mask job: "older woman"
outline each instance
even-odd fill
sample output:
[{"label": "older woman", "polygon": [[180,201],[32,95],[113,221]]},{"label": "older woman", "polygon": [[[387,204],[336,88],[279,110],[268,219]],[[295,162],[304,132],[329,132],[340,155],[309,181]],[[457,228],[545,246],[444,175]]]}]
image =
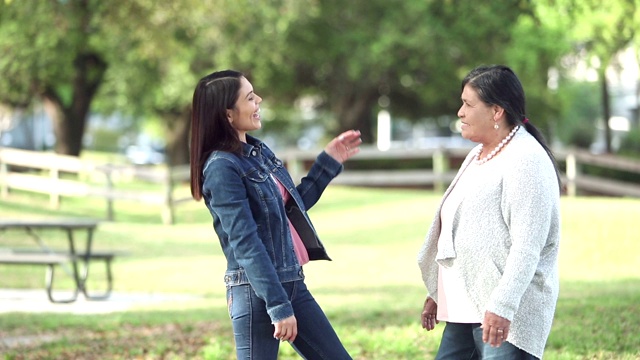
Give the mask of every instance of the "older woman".
[{"label": "older woman", "polygon": [[442,320],[446,324],[436,359],[534,359],[542,357],[553,319],[559,288],[557,263],[560,232],[559,202],[560,182],[554,158],[540,133],[526,117],[524,89],[511,68],[499,66],[480,66],[470,72],[462,82],[462,105],[458,112],[462,125],[462,136],[478,144],[465,159],[452,183],[446,191],[418,256],[418,261],[428,293],[421,316],[423,329],[431,330]]}]

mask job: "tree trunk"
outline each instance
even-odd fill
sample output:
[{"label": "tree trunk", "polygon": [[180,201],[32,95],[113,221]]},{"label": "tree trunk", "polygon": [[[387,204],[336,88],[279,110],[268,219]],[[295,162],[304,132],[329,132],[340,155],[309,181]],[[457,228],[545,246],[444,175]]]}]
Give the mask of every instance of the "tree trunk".
[{"label": "tree trunk", "polygon": [[376,139],[374,139],[375,129],[374,123],[375,118],[373,112],[375,106],[378,98],[377,92],[373,92],[365,93],[356,91],[343,92],[341,96],[333,98],[332,112],[338,117],[337,132],[329,135],[337,135],[342,132],[350,129],[359,130],[364,143],[375,143]]},{"label": "tree trunk", "polygon": [[64,107],[61,102],[56,97],[45,94],[43,98],[44,108],[51,120],[56,141],[54,151],[59,154],[76,156],[80,155],[82,148],[82,141],[86,123],[87,112],[79,113],[72,111],[70,107]]},{"label": "tree trunk", "polygon": [[82,141],[91,104],[94,97],[102,81],[107,65],[101,58],[94,54],[79,54],[73,63],[75,76],[72,83],[72,96],[70,104],[65,104],[62,97],[54,84],[47,85],[42,96],[46,112],[51,118],[56,139],[55,152],[59,154],[79,156],[82,150]]},{"label": "tree trunk", "polygon": [[189,163],[189,134],[190,118],[191,114],[190,107],[185,107],[182,110],[163,114],[166,126],[166,161],[169,166],[181,165]]},{"label": "tree trunk", "polygon": [[610,105],[610,100],[609,93],[608,84],[606,76],[606,66],[602,66],[600,70],[601,88],[601,98],[603,110],[603,124],[605,132],[605,149],[606,153],[612,153],[611,138],[611,130],[609,126],[609,120],[611,116]]}]

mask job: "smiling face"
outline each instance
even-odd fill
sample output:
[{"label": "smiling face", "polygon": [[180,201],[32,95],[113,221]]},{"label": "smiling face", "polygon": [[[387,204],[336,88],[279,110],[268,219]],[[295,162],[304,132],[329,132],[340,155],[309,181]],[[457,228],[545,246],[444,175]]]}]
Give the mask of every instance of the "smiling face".
[{"label": "smiling face", "polygon": [[241,84],[239,91],[239,97],[233,109],[227,110],[227,117],[230,123],[237,132],[241,141],[246,142],[246,133],[249,131],[260,129],[262,125],[259,111],[260,111],[259,105],[262,101],[262,98],[253,92],[253,88],[250,82],[244,77],[240,78]]},{"label": "smiling face", "polygon": [[461,96],[462,104],[457,114],[462,123],[461,130],[462,137],[469,140],[480,143],[487,143],[492,136],[496,132],[494,128],[497,107],[492,105],[488,105],[480,99],[477,92],[473,87],[466,85],[464,88]]}]

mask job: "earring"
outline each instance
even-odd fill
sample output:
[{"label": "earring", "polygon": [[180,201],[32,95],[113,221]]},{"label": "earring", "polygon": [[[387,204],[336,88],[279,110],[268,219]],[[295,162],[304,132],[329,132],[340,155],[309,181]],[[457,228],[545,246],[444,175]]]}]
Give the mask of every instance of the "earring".
[{"label": "earring", "polygon": [[494,129],[498,130],[499,128],[499,124],[498,126],[497,121],[494,125]]}]

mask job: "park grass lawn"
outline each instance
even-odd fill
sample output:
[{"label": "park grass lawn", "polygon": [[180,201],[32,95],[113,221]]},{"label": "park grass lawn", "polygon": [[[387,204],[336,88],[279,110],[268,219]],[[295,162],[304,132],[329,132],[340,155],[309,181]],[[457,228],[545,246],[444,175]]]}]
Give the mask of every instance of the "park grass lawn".
[{"label": "park grass lawn", "polygon": [[[96,248],[118,250],[128,254],[115,260],[115,292],[120,293],[185,293],[199,296],[189,301],[159,303],[112,314],[74,315],[70,314],[12,313],[0,315],[0,338],[55,334],[54,340],[19,348],[3,349],[0,340],[0,354],[7,359],[64,359],[68,358],[103,359],[234,359],[232,333],[227,313],[222,277],[225,262],[212,229],[210,218],[202,203],[183,204],[177,211],[177,225],[161,225],[159,208],[131,203],[116,203],[116,222],[102,222],[96,236]],[[366,189],[332,186],[310,213],[333,262],[316,262],[305,266],[306,282],[355,359],[431,359],[437,349],[443,325],[428,334],[418,324],[425,293],[415,259],[441,195],[421,190]],[[640,199],[562,198],[561,291],[555,320],[544,359],[640,359],[640,250],[638,223],[640,219]],[[64,199],[61,211],[55,212],[46,209],[46,197],[16,194],[0,202],[0,217],[60,216],[105,217],[105,204],[94,199]],[[42,268],[34,269],[0,266],[0,287],[42,288]],[[284,344],[280,359],[298,359],[292,349]]]}]

